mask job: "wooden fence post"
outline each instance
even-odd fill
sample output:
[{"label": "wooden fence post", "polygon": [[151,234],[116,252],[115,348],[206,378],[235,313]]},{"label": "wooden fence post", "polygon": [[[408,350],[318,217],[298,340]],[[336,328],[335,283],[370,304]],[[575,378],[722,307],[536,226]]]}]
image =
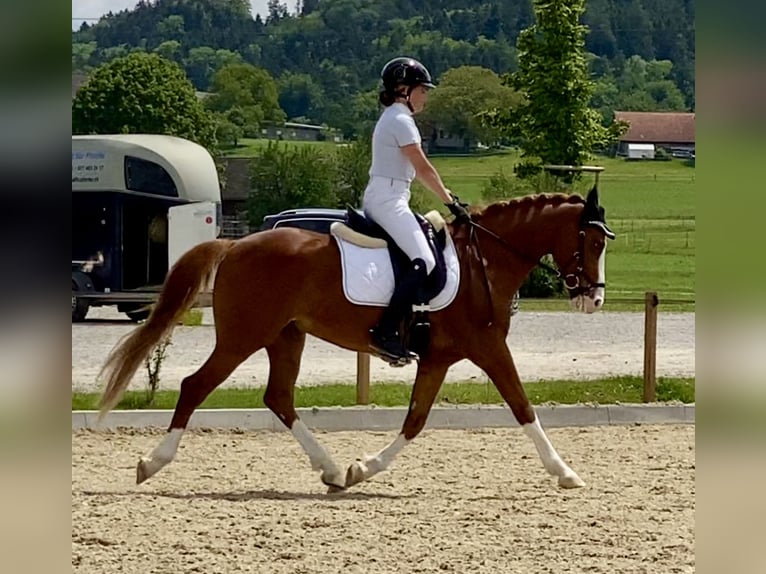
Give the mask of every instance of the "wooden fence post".
[{"label": "wooden fence post", "polygon": [[643,403],[652,402],[656,401],[656,356],[657,334],[657,317],[659,300],[656,292],[645,292],[645,322],[644,345],[644,372]]},{"label": "wooden fence post", "polygon": [[369,404],[370,376],[370,355],[367,353],[357,352],[357,372],[356,395],[356,403],[360,405],[365,405]]}]

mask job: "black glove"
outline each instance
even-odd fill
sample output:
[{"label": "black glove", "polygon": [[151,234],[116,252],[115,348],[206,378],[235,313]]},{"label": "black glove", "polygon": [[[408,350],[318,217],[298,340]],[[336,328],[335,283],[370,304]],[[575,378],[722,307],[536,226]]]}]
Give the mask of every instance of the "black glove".
[{"label": "black glove", "polygon": [[456,196],[453,196],[453,202],[445,204],[448,208],[451,213],[455,216],[456,221],[470,221],[470,215],[467,209],[468,204],[460,202]]}]

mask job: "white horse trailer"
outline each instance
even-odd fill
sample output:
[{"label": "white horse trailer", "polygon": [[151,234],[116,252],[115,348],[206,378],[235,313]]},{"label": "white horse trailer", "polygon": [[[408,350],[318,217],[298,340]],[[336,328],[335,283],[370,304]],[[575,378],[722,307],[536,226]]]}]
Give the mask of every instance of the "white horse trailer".
[{"label": "white horse trailer", "polygon": [[205,148],[191,141],[173,136],[148,134],[72,136],[72,321],[83,321],[90,306],[113,305],[136,321],[148,316],[151,304],[156,300],[168,270],[182,254],[197,244],[218,237],[221,223],[221,197],[219,180],[214,160]]}]

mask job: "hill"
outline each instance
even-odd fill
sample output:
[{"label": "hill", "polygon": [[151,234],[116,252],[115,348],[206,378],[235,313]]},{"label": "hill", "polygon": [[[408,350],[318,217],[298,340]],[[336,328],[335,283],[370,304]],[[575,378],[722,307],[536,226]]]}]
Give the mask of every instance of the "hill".
[{"label": "hill", "polygon": [[[198,91],[207,91],[214,71],[227,63],[241,60],[263,68],[280,81],[302,82],[307,93],[318,93],[326,103],[320,110],[304,110],[312,121],[338,125],[354,95],[374,90],[382,64],[395,55],[411,54],[425,62],[437,78],[448,69],[464,65],[482,66],[501,74],[517,69],[516,41],[520,31],[533,23],[532,0],[299,0],[297,13],[289,14],[286,4],[270,0],[267,18],[251,17],[248,0],[141,0],[134,9],[108,15],[94,25],[83,24],[72,36],[72,71],[85,72],[111,59],[134,50],[155,51],[181,65]],[[678,88],[683,97],[672,99],[671,108],[694,109],[694,5],[692,0],[589,0],[583,22],[591,28],[586,42],[594,78],[627,76],[627,84],[636,73],[634,62],[665,61],[669,64],[652,68],[668,76],[649,80],[671,82],[657,86],[657,91]],[[636,105],[646,107],[653,104],[639,99]]]}]

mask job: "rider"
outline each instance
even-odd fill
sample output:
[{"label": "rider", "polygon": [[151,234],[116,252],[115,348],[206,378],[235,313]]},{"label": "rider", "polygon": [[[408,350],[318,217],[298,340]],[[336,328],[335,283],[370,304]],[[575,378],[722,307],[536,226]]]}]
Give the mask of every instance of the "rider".
[{"label": "rider", "polygon": [[444,185],[439,175],[422,150],[420,134],[412,115],[423,110],[430,89],[435,87],[430,74],[423,64],[410,57],[398,57],[388,62],[381,71],[383,88],[378,98],[384,107],[372,135],[372,158],[369,181],[364,193],[363,208],[366,216],[384,229],[411,260],[411,266],[398,282],[390,301],[379,322],[371,331],[373,351],[392,359],[407,361],[418,357],[404,347],[398,327],[409,309],[416,301],[420,287],[435,266],[435,260],[426,238],[409,206],[411,180],[415,178],[442,200],[457,218],[468,218],[468,212]]}]

